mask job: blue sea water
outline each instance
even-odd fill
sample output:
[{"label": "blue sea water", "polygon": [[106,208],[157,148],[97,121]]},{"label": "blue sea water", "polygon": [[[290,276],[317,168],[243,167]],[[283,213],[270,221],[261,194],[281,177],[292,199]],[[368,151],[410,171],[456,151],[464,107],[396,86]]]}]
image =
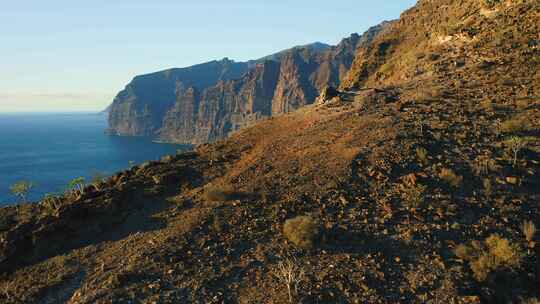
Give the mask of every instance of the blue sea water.
[{"label": "blue sea water", "polygon": [[26,180],[35,184],[29,196],[30,200],[38,200],[48,193],[63,192],[71,179],[82,176],[89,181],[96,172],[108,175],[127,168],[131,162],[138,163],[159,158],[168,154],[175,154],[177,150],[188,150],[187,146],[154,143],[149,138],[135,137],[124,137],[108,136],[104,132],[107,126],[107,118],[105,114],[85,113],[39,114],[0,114],[0,206],[16,203],[18,199],[10,193],[10,186],[17,181]]}]

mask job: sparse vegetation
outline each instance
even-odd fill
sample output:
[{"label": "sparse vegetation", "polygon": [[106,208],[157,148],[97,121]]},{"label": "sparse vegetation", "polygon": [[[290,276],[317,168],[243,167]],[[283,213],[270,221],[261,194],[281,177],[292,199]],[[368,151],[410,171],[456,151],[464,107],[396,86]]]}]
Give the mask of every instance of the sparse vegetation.
[{"label": "sparse vegetation", "polygon": [[495,168],[496,167],[494,162],[489,156],[485,155],[481,155],[476,158],[474,164],[473,169],[473,173],[477,176],[486,176],[489,174],[490,170]]},{"label": "sparse vegetation", "polygon": [[204,199],[210,202],[224,202],[233,199],[235,192],[230,190],[226,190],[216,187],[210,187],[205,190],[204,195]]},{"label": "sparse vegetation", "polygon": [[456,174],[452,169],[445,168],[443,169],[442,169],[439,175],[439,177],[442,181],[448,185],[453,188],[458,188],[462,185],[463,177]]},{"label": "sparse vegetation", "polygon": [[106,176],[102,173],[98,171],[95,171],[92,177],[91,184],[95,189],[99,191],[106,178]]},{"label": "sparse vegetation", "polygon": [[492,101],[488,99],[484,100],[483,100],[480,105],[485,111],[489,112],[493,112],[495,109],[494,105]]},{"label": "sparse vegetation", "polygon": [[416,102],[419,103],[426,103],[431,102],[435,100],[440,97],[441,93],[440,88],[436,87],[428,86],[420,86],[415,89],[413,97]]},{"label": "sparse vegetation", "polygon": [[83,195],[84,194],[84,190],[86,186],[85,183],[85,178],[83,177],[79,177],[74,179],[69,182],[68,186],[69,192],[70,190],[72,194],[79,197]]},{"label": "sparse vegetation", "polygon": [[418,161],[423,165],[426,165],[428,162],[428,152],[425,148],[421,147],[417,147],[415,150]]},{"label": "sparse vegetation", "polygon": [[295,300],[298,296],[299,290],[299,286],[305,279],[305,272],[302,266],[300,266],[296,260],[291,258],[288,258],[278,264],[273,271],[274,276],[286,287],[289,301],[289,303],[295,303]]},{"label": "sparse vegetation", "polygon": [[404,187],[403,195],[403,199],[408,209],[413,211],[419,208],[421,208],[424,203],[425,199],[425,192],[428,187],[418,184],[411,184]]},{"label": "sparse vegetation", "polygon": [[493,195],[493,188],[492,184],[491,179],[487,178],[486,177],[483,181],[484,192],[486,197],[489,198]]},{"label": "sparse vegetation", "polygon": [[506,141],[505,144],[509,151],[508,151],[512,156],[512,165],[515,167],[517,163],[518,159],[519,153],[522,149],[526,147],[528,141],[524,138],[516,136],[513,136]]},{"label": "sparse vegetation", "polygon": [[530,130],[530,123],[528,117],[525,115],[520,115],[512,118],[501,123],[500,129],[502,133],[513,134],[528,131]]},{"label": "sparse vegetation", "polygon": [[319,234],[319,225],[315,219],[310,216],[300,216],[293,218],[286,221],[283,228],[283,231],[286,238],[298,247],[304,249],[309,249],[313,248],[315,241]]},{"label": "sparse vegetation", "polygon": [[454,250],[455,255],[462,260],[468,261],[475,278],[476,279],[481,282],[486,280],[491,273],[502,270],[513,271],[517,269],[521,264],[522,256],[519,247],[508,240],[496,234],[492,234],[483,242],[474,241],[469,245],[458,245]]},{"label": "sparse vegetation", "polygon": [[500,0],[484,0],[484,4],[488,7],[491,8],[500,3],[502,1]]},{"label": "sparse vegetation", "polygon": [[520,100],[517,100],[516,103],[516,108],[519,110],[525,110],[529,105],[529,104],[528,100],[524,99]]},{"label": "sparse vegetation", "polygon": [[54,194],[50,193],[44,196],[42,203],[45,208],[50,212],[53,213],[59,209],[61,205],[61,198]]},{"label": "sparse vegetation", "polygon": [[525,237],[525,238],[530,245],[534,245],[533,243],[535,238],[536,232],[537,230],[535,225],[534,222],[530,221],[524,221],[524,222],[522,226],[522,231]]},{"label": "sparse vegetation", "polygon": [[29,193],[34,186],[32,182],[26,181],[20,181],[11,186],[10,190],[13,195],[17,196],[21,199],[22,203],[26,203],[27,201],[27,197]]},{"label": "sparse vegetation", "polygon": [[[184,126],[171,120],[203,110],[216,119],[197,125],[216,142],[197,146],[195,152],[174,158],[173,162],[152,161],[109,178],[106,191],[89,191],[82,200],[74,200],[70,193],[62,196],[59,211],[51,213],[40,205],[32,204],[24,221],[15,206],[2,208],[1,218],[7,216],[7,228],[0,233],[0,287],[11,291],[6,297],[0,293],[0,303],[58,302],[48,296],[84,303],[118,302],[209,303],[519,303],[524,299],[538,296],[540,281],[538,270],[538,233],[530,233],[532,223],[538,225],[540,171],[538,130],[540,123],[538,60],[533,60],[539,45],[526,47],[527,41],[537,39],[537,15],[530,1],[515,1],[497,11],[486,10],[479,1],[425,1],[403,14],[404,20],[388,25],[356,58],[352,73],[340,85],[347,97],[333,107],[309,106],[294,112],[286,100],[296,99],[297,93],[313,96],[317,92],[289,90],[288,84],[332,81],[347,69],[333,65],[330,74],[316,72],[316,77],[310,78],[297,69],[299,79],[284,77],[270,109],[262,100],[270,75],[288,70],[287,62],[260,65],[246,76],[258,91],[255,95],[228,81],[217,91],[200,89],[198,100],[219,98],[218,108],[192,107],[193,99],[177,98],[190,103],[183,115],[176,115],[177,105],[167,117],[167,128]],[[519,151],[515,169],[504,140],[512,136],[529,138],[527,147]],[[245,110],[257,120],[261,109],[273,114],[276,108],[291,110],[287,115],[276,115],[244,129]],[[501,121],[526,116],[527,131],[501,132]],[[414,88],[441,87],[440,94],[424,104]],[[376,76],[380,66],[390,62],[395,65],[384,78]],[[311,70],[316,62],[295,57],[290,58]],[[66,264],[52,265],[50,261],[59,255],[66,255]],[[230,138],[221,141],[219,129],[235,131]],[[494,111],[484,111],[478,103],[488,99]],[[523,109],[514,100],[526,97],[530,105]],[[169,89],[177,80],[172,71]],[[426,58],[436,52],[436,63]],[[416,56],[401,60],[407,52]],[[229,118],[229,110],[241,108]],[[448,250],[454,248],[459,260]],[[240,91],[242,99],[232,98]],[[453,36],[444,35],[449,27]],[[500,48],[493,45],[500,38]]]}]

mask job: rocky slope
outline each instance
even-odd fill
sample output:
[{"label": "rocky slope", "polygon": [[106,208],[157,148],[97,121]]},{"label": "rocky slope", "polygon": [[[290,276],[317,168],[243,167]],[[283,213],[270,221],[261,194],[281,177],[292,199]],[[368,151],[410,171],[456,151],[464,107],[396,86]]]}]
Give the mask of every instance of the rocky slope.
[{"label": "rocky slope", "polygon": [[[352,88],[329,100],[262,121],[213,144],[201,145],[193,152],[142,164],[86,188],[84,193],[71,193],[36,204],[0,209],[0,301],[7,303],[435,303],[538,303],[540,278],[538,234],[531,227],[540,225],[540,88],[539,5],[537,1],[424,0],[403,14],[399,22],[383,32],[367,46],[361,47],[343,87]],[[425,30],[430,27],[446,35],[433,41]],[[290,273],[295,281],[288,286],[285,276]],[[224,83],[219,90],[233,90]]]},{"label": "rocky slope", "polygon": [[[333,47],[318,43],[297,47],[246,63],[235,63],[228,61],[205,64],[187,69],[179,69],[138,77],[119,94],[113,103],[109,121],[110,133],[120,135],[136,135],[155,136],[163,140],[184,143],[201,143],[210,142],[226,137],[231,133],[265,117],[286,113],[313,102],[323,88],[328,85],[337,86],[350,67],[357,47],[370,41],[388,23],[385,23],[369,30],[365,35],[361,36],[355,34]],[[209,77],[203,77],[209,72]]]}]

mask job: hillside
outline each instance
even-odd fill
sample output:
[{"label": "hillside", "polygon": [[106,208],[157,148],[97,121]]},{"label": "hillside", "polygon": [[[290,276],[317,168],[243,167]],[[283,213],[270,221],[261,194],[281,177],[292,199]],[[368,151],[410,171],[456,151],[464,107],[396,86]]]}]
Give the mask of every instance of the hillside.
[{"label": "hillside", "polygon": [[[198,146],[194,152],[169,157],[137,166],[86,188],[83,194],[76,192],[37,204],[1,209],[0,256],[0,299],[7,303],[535,303],[540,299],[540,247],[533,226],[540,226],[540,9],[538,1],[422,0],[366,44],[360,46],[336,97],[322,98],[290,113],[264,119],[217,142]],[[231,89],[223,81],[219,90]]]}]

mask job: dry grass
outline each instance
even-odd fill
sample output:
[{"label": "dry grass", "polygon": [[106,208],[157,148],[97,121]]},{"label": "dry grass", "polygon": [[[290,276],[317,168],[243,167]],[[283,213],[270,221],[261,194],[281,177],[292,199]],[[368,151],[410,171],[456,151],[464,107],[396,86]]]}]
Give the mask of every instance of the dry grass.
[{"label": "dry grass", "polygon": [[484,192],[487,198],[491,197],[493,194],[493,186],[491,181],[489,178],[485,178],[483,181]]},{"label": "dry grass", "polygon": [[441,97],[441,89],[437,87],[431,86],[423,86],[416,88],[413,94],[413,97],[416,102],[421,103],[426,103],[434,101]]},{"label": "dry grass", "polygon": [[210,187],[205,190],[203,198],[207,201],[212,202],[223,202],[228,201],[233,199],[235,195],[235,192],[230,190],[223,189],[218,187]]},{"label": "dry grass", "polygon": [[445,168],[443,169],[442,169],[439,175],[439,178],[448,185],[453,188],[458,188],[462,185],[463,177],[456,174],[452,169]]},{"label": "dry grass", "polygon": [[514,116],[514,117],[501,123],[500,128],[501,132],[509,134],[524,132],[531,130],[531,124],[527,115],[517,115],[519,116]]},{"label": "dry grass", "polygon": [[522,226],[522,231],[525,237],[528,242],[533,242],[535,238],[536,231],[536,227],[534,223],[531,221],[524,221],[523,225]]}]

